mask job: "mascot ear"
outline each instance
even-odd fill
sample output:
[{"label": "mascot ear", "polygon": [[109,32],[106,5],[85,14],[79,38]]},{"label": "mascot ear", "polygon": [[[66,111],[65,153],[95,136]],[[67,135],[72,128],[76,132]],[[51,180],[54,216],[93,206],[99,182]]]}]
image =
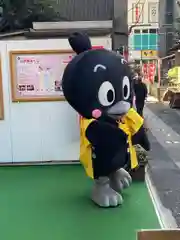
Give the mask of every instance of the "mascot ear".
[{"label": "mascot ear", "polygon": [[83,52],[91,49],[92,48],[90,39],[89,38],[87,34],[83,33],[76,32],[72,34],[68,39],[69,43],[71,47],[74,51],[75,52],[78,54],[82,53]]}]

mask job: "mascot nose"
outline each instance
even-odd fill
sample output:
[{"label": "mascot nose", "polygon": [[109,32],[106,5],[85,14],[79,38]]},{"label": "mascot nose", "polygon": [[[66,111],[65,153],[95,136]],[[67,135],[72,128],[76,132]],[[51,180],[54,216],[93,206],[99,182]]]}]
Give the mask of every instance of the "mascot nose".
[{"label": "mascot nose", "polygon": [[122,115],[126,114],[129,110],[131,106],[129,102],[124,101],[120,101],[118,102],[110,108],[109,108],[107,112],[109,116],[110,115]]}]

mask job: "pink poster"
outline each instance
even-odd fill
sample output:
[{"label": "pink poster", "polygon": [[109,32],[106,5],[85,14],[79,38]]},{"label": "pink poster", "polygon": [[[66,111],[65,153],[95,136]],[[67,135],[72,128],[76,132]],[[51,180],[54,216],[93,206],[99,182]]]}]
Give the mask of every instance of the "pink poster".
[{"label": "pink poster", "polygon": [[36,97],[34,98],[41,97],[54,97],[63,96],[61,84],[63,74],[64,70],[67,65],[73,58],[73,54],[69,53],[48,53],[44,54],[28,54],[30,55],[24,54],[16,55],[16,65],[15,63],[16,69],[16,98],[27,97]]}]

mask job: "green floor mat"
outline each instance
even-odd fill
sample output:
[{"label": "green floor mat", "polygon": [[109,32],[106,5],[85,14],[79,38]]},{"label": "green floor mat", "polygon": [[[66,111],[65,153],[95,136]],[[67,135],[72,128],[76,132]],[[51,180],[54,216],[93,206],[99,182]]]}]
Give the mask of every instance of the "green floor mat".
[{"label": "green floor mat", "polygon": [[142,229],[159,228],[159,224],[145,184],[141,183],[132,185],[128,190],[124,191],[124,203],[122,207],[110,209],[101,209],[95,206],[89,199],[89,194],[92,182],[86,177],[83,170],[80,166],[44,166],[22,167],[1,167],[0,170],[0,238],[3,240],[93,240],[136,240],[136,229]]}]

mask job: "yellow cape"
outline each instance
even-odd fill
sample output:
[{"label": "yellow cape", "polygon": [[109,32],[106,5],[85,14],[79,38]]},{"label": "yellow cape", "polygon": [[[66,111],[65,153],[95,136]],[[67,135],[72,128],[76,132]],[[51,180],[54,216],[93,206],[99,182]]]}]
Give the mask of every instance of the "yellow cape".
[{"label": "yellow cape", "polygon": [[[143,120],[136,111],[132,108],[128,111],[128,112],[123,118],[121,123],[119,123],[119,128],[123,130],[128,136],[129,149],[131,161],[131,167],[132,169],[136,167],[137,167],[138,163],[135,149],[132,143],[131,137],[138,132],[141,127],[143,124]],[[96,120],[92,119],[89,120],[81,117],[80,120],[80,160],[85,169],[86,173],[89,177],[93,178],[93,171],[91,153],[91,145],[85,135],[85,132],[89,124],[93,121],[95,121]]]}]

